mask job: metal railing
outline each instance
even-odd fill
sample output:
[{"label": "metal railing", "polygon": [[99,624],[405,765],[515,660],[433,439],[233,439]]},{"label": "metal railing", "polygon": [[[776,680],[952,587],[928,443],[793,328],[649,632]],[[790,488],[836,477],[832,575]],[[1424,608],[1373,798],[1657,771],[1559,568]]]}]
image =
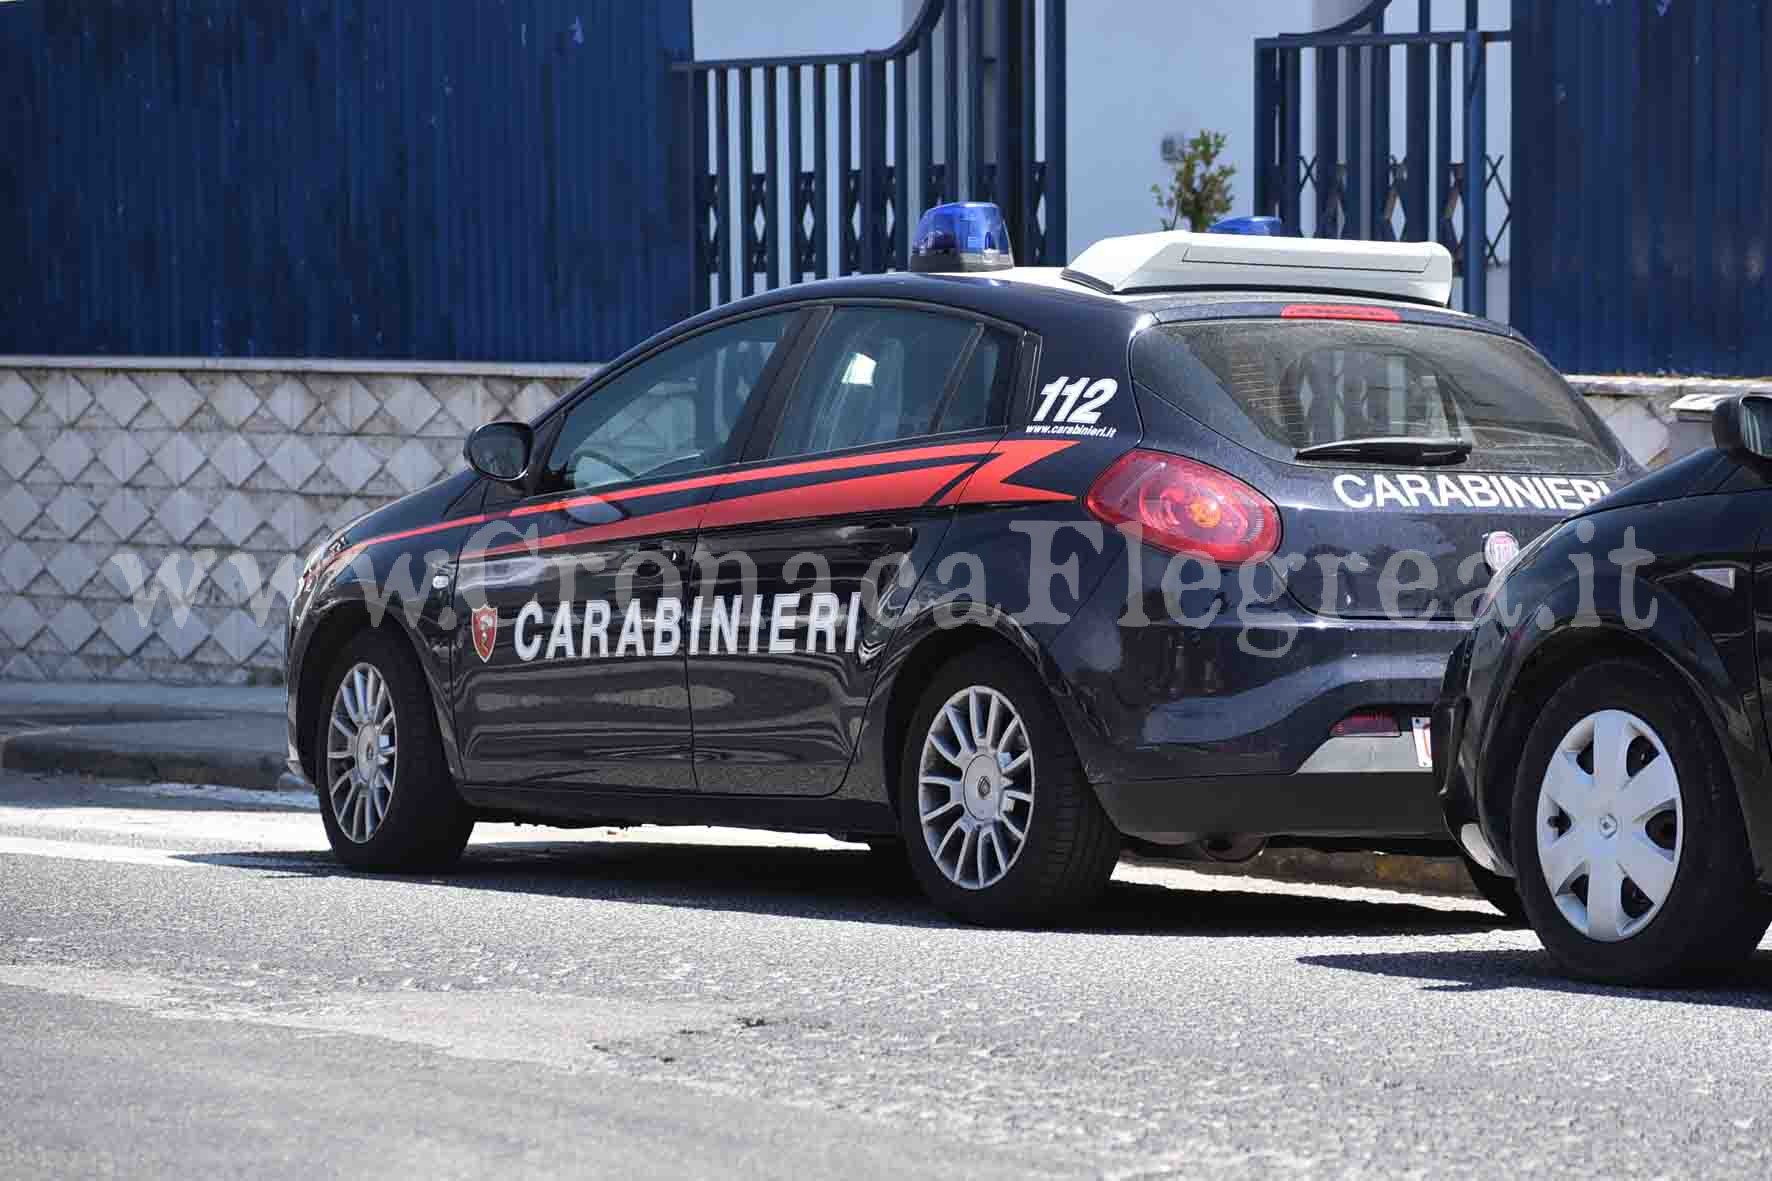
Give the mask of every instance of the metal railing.
[{"label": "metal railing", "polygon": [[[1255,47],[1255,189],[1257,212],[1275,215],[1296,232],[1311,232],[1314,236],[1390,240],[1437,240],[1452,253],[1465,311],[1487,314],[1487,267],[1498,264],[1509,216],[1490,232],[1490,195],[1506,206],[1510,199],[1501,158],[1487,155],[1488,59],[1492,45],[1512,41],[1508,31],[1465,30],[1383,33],[1383,4],[1375,4],[1353,21],[1323,32],[1259,39]],[[1392,64],[1400,52],[1403,67],[1404,141],[1402,157],[1392,155]],[[1308,57],[1312,73],[1314,116],[1310,145],[1304,144],[1304,75]],[[1377,32],[1352,31],[1361,22]]]},{"label": "metal railing", "polygon": [[686,62],[673,68],[686,78],[692,247],[698,308],[808,278],[906,267],[911,230],[922,210],[948,200],[991,200],[1003,207],[1019,262],[1064,262],[1065,216],[1064,133],[1064,0],[927,0],[903,36],[888,49],[856,53]]}]

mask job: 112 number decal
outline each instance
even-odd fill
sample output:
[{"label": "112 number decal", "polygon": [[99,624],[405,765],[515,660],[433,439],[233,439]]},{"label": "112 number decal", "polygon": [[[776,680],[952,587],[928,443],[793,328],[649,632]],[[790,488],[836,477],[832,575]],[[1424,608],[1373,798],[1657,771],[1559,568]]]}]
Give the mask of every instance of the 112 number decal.
[{"label": "112 number decal", "polygon": [[1083,376],[1074,380],[1061,376],[1040,389],[1040,400],[1032,421],[1087,425],[1097,424],[1103,407],[1117,394],[1117,380],[1106,378],[1093,380]]}]

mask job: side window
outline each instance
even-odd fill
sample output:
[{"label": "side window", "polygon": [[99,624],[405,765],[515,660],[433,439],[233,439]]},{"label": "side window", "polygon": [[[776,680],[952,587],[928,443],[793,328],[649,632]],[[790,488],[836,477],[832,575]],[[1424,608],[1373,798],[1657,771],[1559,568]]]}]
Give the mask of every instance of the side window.
[{"label": "side window", "polygon": [[1004,402],[1009,386],[1012,352],[1010,338],[988,329],[980,338],[955,389],[946,402],[937,427],[942,432],[980,428],[1004,422]]},{"label": "side window", "polygon": [[770,357],[796,313],[791,311],[752,318],[699,334],[652,357],[599,388],[569,410],[541,475],[542,491],[588,490],[636,479],[699,471],[733,460],[731,434]]},{"label": "side window", "polygon": [[[770,456],[788,456],[836,450],[1002,421],[1001,373],[1008,353],[998,337],[968,320],[938,313],[883,307],[854,307],[836,309],[796,384],[769,452]],[[948,398],[956,368],[970,356],[967,367]]]}]

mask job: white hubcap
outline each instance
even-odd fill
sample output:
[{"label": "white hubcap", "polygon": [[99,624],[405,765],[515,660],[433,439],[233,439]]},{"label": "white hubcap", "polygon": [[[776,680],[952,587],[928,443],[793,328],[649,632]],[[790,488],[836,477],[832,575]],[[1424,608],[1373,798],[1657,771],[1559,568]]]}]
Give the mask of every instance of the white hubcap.
[{"label": "white hubcap", "polygon": [[358,663],[346,674],[336,693],[329,720],[326,765],[329,803],[341,830],[352,842],[363,843],[371,839],[385,817],[392,797],[397,764],[396,721],[388,685],[379,671],[369,663]]},{"label": "white hubcap", "polygon": [[965,889],[983,889],[996,883],[1008,872],[1024,846],[1033,805],[1034,771],[1031,749],[1023,721],[1005,696],[986,686],[972,686],[953,695],[933,719],[923,746],[919,769],[918,808],[926,847],[946,878]]},{"label": "white hubcap", "polygon": [[1632,937],[1651,922],[1668,897],[1678,867],[1684,830],[1679,780],[1673,762],[1659,736],[1642,719],[1622,710],[1601,710],[1581,720],[1561,739],[1541,780],[1537,813],[1536,844],[1544,879],[1562,915],[1576,930],[1595,941],[1614,942]]}]

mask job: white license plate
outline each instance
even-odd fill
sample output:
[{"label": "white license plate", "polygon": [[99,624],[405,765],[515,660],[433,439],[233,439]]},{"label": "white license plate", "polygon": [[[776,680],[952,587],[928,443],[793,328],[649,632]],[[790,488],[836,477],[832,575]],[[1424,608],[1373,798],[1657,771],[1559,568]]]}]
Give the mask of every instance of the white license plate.
[{"label": "white license plate", "polygon": [[1412,729],[1418,766],[1424,769],[1432,769],[1431,729],[1431,719],[1426,717],[1413,717],[1412,722]]}]

